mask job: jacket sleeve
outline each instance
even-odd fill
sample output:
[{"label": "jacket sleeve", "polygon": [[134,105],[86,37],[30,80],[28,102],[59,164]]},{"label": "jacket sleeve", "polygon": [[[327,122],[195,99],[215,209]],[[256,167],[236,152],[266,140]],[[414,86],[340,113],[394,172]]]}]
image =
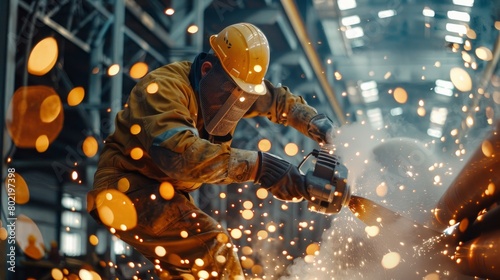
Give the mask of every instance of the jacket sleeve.
[{"label": "jacket sleeve", "polygon": [[227,144],[215,144],[199,137],[196,121],[198,110],[197,102],[191,87],[179,77],[174,74],[171,78],[167,75],[152,75],[136,86],[131,95],[129,104],[132,121],[140,124],[144,131],[140,133],[140,141],[156,166],[170,178],[181,181],[203,183],[221,183],[244,182],[254,180],[250,176],[257,161],[257,152],[243,150],[232,148]]},{"label": "jacket sleeve", "polygon": [[270,81],[265,81],[267,89],[267,93],[259,98],[254,104],[245,117],[263,116],[267,117],[270,121],[287,126],[289,125],[306,136],[314,139],[309,128],[309,124],[312,118],[318,114],[315,108],[307,104],[303,97],[294,94],[286,87],[275,87]]}]

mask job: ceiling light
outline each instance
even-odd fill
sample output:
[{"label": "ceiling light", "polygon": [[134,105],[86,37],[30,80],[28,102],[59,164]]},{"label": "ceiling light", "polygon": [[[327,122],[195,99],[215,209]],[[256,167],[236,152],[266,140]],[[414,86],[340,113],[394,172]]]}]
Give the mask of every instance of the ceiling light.
[{"label": "ceiling light", "polygon": [[360,27],[355,27],[346,30],[345,33],[346,38],[351,39],[362,37],[364,36],[364,32],[362,28]]},{"label": "ceiling light", "polygon": [[427,131],[427,133],[428,135],[436,138],[440,138],[442,135],[442,128],[440,127],[429,127]]},{"label": "ceiling light", "polygon": [[469,14],[465,12],[455,11],[449,11],[448,10],[447,15],[449,19],[461,21],[468,22],[470,21],[470,16]]},{"label": "ceiling light", "polygon": [[343,17],[341,20],[342,25],[345,26],[351,26],[357,24],[358,24],[362,21],[360,21],[360,17],[356,15],[353,16]]},{"label": "ceiling light", "polygon": [[470,7],[472,7],[474,3],[474,0],[453,0],[453,4],[458,5]]},{"label": "ceiling light", "polygon": [[424,16],[429,17],[434,17],[435,15],[435,14],[434,10],[431,9],[427,7],[426,6],[423,10],[423,12],[422,12]]},{"label": "ceiling light", "polygon": [[396,11],[391,9],[392,10],[387,10],[379,11],[378,13],[378,17],[382,19],[382,18],[386,18],[391,17],[396,15]]},{"label": "ceiling light", "polygon": [[395,107],[397,108],[393,108],[390,110],[390,114],[393,116],[395,116],[402,115],[403,111],[404,110],[400,107]]},{"label": "ceiling light", "polygon": [[370,123],[373,129],[378,129],[382,128],[384,124],[382,114],[382,112],[380,108],[374,108],[366,111],[366,115],[368,116],[369,120]]},{"label": "ceiling light", "polygon": [[448,112],[448,109],[444,107],[433,107],[430,116],[430,121],[435,124],[442,125],[444,125],[445,124]]},{"label": "ceiling light", "polygon": [[460,34],[466,34],[467,32],[467,27],[464,25],[451,23],[447,23],[446,26],[446,30],[450,32],[454,32]]},{"label": "ceiling light", "polygon": [[450,81],[443,80],[441,79],[437,79],[435,83],[436,83],[436,86],[445,88],[453,90],[454,88],[454,86],[452,82]]},{"label": "ceiling light", "polygon": [[453,95],[453,91],[450,89],[442,87],[436,86],[434,89],[435,93],[438,94],[446,96],[451,96]]},{"label": "ceiling light", "polygon": [[455,36],[450,35],[446,35],[445,38],[446,41],[449,42],[454,43],[463,44],[464,42],[463,38]]},{"label": "ceiling light", "polygon": [[346,10],[351,9],[356,7],[357,5],[355,0],[338,0],[337,2],[339,10]]},{"label": "ceiling light", "polygon": [[365,103],[369,103],[374,102],[379,100],[378,89],[376,88],[372,88],[374,89],[365,90],[361,93],[363,98],[365,102]]},{"label": "ceiling light", "polygon": [[165,10],[165,14],[168,15],[173,15],[175,12],[176,11],[172,8],[168,8]]},{"label": "ceiling light", "polygon": [[360,88],[363,92],[364,91],[372,89],[377,88],[377,85],[376,81],[370,81],[366,82],[360,84]]}]

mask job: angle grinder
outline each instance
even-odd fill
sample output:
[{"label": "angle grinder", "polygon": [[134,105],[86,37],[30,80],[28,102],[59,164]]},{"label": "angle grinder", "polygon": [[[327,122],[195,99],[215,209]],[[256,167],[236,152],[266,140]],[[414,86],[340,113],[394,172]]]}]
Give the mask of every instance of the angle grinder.
[{"label": "angle grinder", "polygon": [[332,149],[324,148],[318,149],[314,149],[298,166],[300,169],[306,161],[312,156],[316,158],[314,170],[306,172],[305,178],[307,189],[312,199],[308,201],[308,209],[314,212],[318,212],[323,214],[330,215],[339,213],[343,206],[348,206],[351,194],[349,185],[347,183],[348,170],[341,162],[340,157],[334,154]]}]

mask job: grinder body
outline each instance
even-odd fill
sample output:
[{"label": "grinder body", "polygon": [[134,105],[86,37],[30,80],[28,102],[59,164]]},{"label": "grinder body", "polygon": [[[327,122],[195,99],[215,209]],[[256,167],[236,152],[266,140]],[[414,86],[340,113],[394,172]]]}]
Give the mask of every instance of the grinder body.
[{"label": "grinder body", "polygon": [[311,154],[316,157],[316,162],[313,171],[308,171],[305,176],[305,180],[308,192],[311,198],[308,202],[308,208],[312,211],[330,215],[339,213],[342,207],[343,206],[349,204],[350,194],[350,188],[347,182],[348,169],[341,162],[339,157],[333,154],[332,150],[327,149],[315,150]]}]

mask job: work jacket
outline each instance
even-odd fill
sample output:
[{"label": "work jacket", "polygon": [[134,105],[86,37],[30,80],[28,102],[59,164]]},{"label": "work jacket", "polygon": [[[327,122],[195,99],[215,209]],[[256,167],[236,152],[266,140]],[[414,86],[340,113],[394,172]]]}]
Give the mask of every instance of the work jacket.
[{"label": "work jacket", "polygon": [[[94,192],[107,188],[121,187],[123,191],[129,191],[159,182],[170,182],[177,190],[189,192],[198,188],[202,183],[225,184],[252,181],[251,168],[257,164],[258,156],[257,152],[234,148],[230,146],[234,130],[225,137],[219,138],[208,135],[205,130],[198,100],[198,93],[194,90],[189,78],[192,62],[174,62],[154,70],[141,79],[132,90],[125,108],[117,114],[114,132],[108,136],[102,149],[94,179]],[[291,126],[307,136],[307,125],[311,117],[317,114],[316,110],[309,106],[302,97],[293,94],[285,87],[276,87],[266,80],[267,93],[259,97],[244,117],[267,117],[271,122]]]}]

